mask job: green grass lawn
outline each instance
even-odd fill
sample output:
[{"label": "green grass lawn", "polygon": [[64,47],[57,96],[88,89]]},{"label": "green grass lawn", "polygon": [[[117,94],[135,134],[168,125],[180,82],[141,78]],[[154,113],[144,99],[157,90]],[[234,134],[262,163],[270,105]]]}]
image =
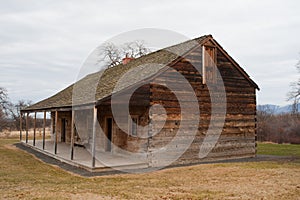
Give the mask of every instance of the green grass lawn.
[{"label": "green grass lawn", "polygon": [[283,144],[265,143],[258,143],[257,154],[265,155],[269,155],[288,156],[296,156],[300,157],[300,145],[294,144]]},{"label": "green grass lawn", "polygon": [[[63,170],[58,167],[47,164],[37,159],[30,154],[16,148],[13,144],[19,141],[15,139],[0,139],[0,199],[298,199],[300,195],[300,164],[295,162],[263,162],[208,164],[203,164],[185,167],[181,167],[165,169],[149,173],[139,174],[122,174],[88,178],[78,176]],[[280,152],[284,151],[281,146],[259,144],[259,152],[274,152],[278,146]],[[300,152],[298,150],[289,150],[292,152]],[[270,151],[269,147],[276,148]]]}]

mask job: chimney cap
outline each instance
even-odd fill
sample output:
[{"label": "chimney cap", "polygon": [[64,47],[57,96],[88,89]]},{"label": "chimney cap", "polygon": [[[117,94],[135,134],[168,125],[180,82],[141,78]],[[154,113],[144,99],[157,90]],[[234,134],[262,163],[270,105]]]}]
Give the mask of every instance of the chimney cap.
[{"label": "chimney cap", "polygon": [[128,63],[132,60],[134,60],[134,58],[133,57],[129,57],[128,54],[129,53],[126,53],[126,57],[122,59],[122,64],[124,65]]}]

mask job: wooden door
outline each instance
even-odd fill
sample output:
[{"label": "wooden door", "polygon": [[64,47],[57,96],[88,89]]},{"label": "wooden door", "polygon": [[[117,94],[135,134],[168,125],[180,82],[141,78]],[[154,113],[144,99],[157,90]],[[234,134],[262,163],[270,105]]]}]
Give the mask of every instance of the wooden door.
[{"label": "wooden door", "polygon": [[106,151],[111,152],[112,146],[111,144],[112,140],[113,125],[113,121],[112,118],[106,118],[106,134],[107,138]]},{"label": "wooden door", "polygon": [[64,117],[61,121],[61,142],[65,142],[66,140],[66,120]]}]

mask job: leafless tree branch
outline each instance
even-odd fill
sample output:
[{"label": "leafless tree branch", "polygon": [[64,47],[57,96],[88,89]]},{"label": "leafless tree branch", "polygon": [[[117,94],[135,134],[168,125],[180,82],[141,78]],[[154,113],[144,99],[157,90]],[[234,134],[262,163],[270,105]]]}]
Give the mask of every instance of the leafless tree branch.
[{"label": "leafless tree branch", "polygon": [[105,62],[108,68],[113,67],[122,63],[122,59],[127,56],[129,57],[136,58],[140,57],[149,53],[150,51],[147,47],[146,49],[144,42],[142,41],[137,40],[137,41],[130,42],[117,46],[113,43],[106,43],[99,48],[99,52],[100,58],[98,62]]},{"label": "leafless tree branch", "polygon": [[[298,104],[300,100],[300,77],[297,81],[293,82],[290,84],[291,90],[292,91],[288,92],[287,96],[287,100],[289,101],[293,101],[293,111],[291,112],[296,113],[298,113]],[[296,65],[296,69],[297,68],[299,75],[300,73],[300,59]]]}]

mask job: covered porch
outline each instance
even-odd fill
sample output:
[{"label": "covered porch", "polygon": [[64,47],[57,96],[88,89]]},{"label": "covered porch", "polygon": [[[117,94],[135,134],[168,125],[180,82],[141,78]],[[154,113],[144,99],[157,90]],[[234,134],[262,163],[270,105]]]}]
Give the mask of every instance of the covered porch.
[{"label": "covered porch", "polygon": [[[88,119],[91,123],[91,127],[85,130],[88,136],[88,146],[80,144],[77,139],[78,136],[75,124],[76,115],[75,114],[76,109],[68,108],[60,109],[23,111],[20,118],[20,141],[25,145],[48,156],[52,157],[62,162],[91,171],[100,171],[108,168],[121,169],[139,169],[148,167],[147,154],[140,154],[137,156],[128,155],[110,151],[108,152],[98,148],[96,142],[96,135],[98,130],[97,125],[98,111],[96,106],[88,107],[83,108],[90,111],[91,115]],[[36,136],[36,123],[37,115],[42,112],[43,116],[43,125],[42,138]],[[45,129],[47,112],[50,112],[51,120],[51,140],[46,137]],[[29,119],[33,114],[33,135],[29,135]],[[25,115],[25,131],[22,131],[23,117]],[[68,126],[65,131],[61,131],[63,126]],[[82,106],[79,110],[83,110]]]},{"label": "covered porch", "polygon": [[124,169],[136,169],[147,168],[148,166],[146,155],[144,158],[140,157],[135,157],[124,155],[118,154],[114,154],[110,152],[106,152],[96,151],[96,157],[101,157],[101,159],[96,159],[93,167],[93,160],[92,155],[86,148],[77,146],[74,147],[74,154],[73,159],[70,159],[70,147],[68,144],[60,142],[57,145],[57,151],[54,155],[54,149],[55,145],[53,141],[47,139],[43,150],[43,140],[37,140],[34,147],[33,140],[27,140],[29,141],[22,140],[22,143],[27,146],[46,155],[54,158],[62,162],[81,168],[91,171],[100,171],[104,170],[108,168],[112,168],[121,170]]}]

